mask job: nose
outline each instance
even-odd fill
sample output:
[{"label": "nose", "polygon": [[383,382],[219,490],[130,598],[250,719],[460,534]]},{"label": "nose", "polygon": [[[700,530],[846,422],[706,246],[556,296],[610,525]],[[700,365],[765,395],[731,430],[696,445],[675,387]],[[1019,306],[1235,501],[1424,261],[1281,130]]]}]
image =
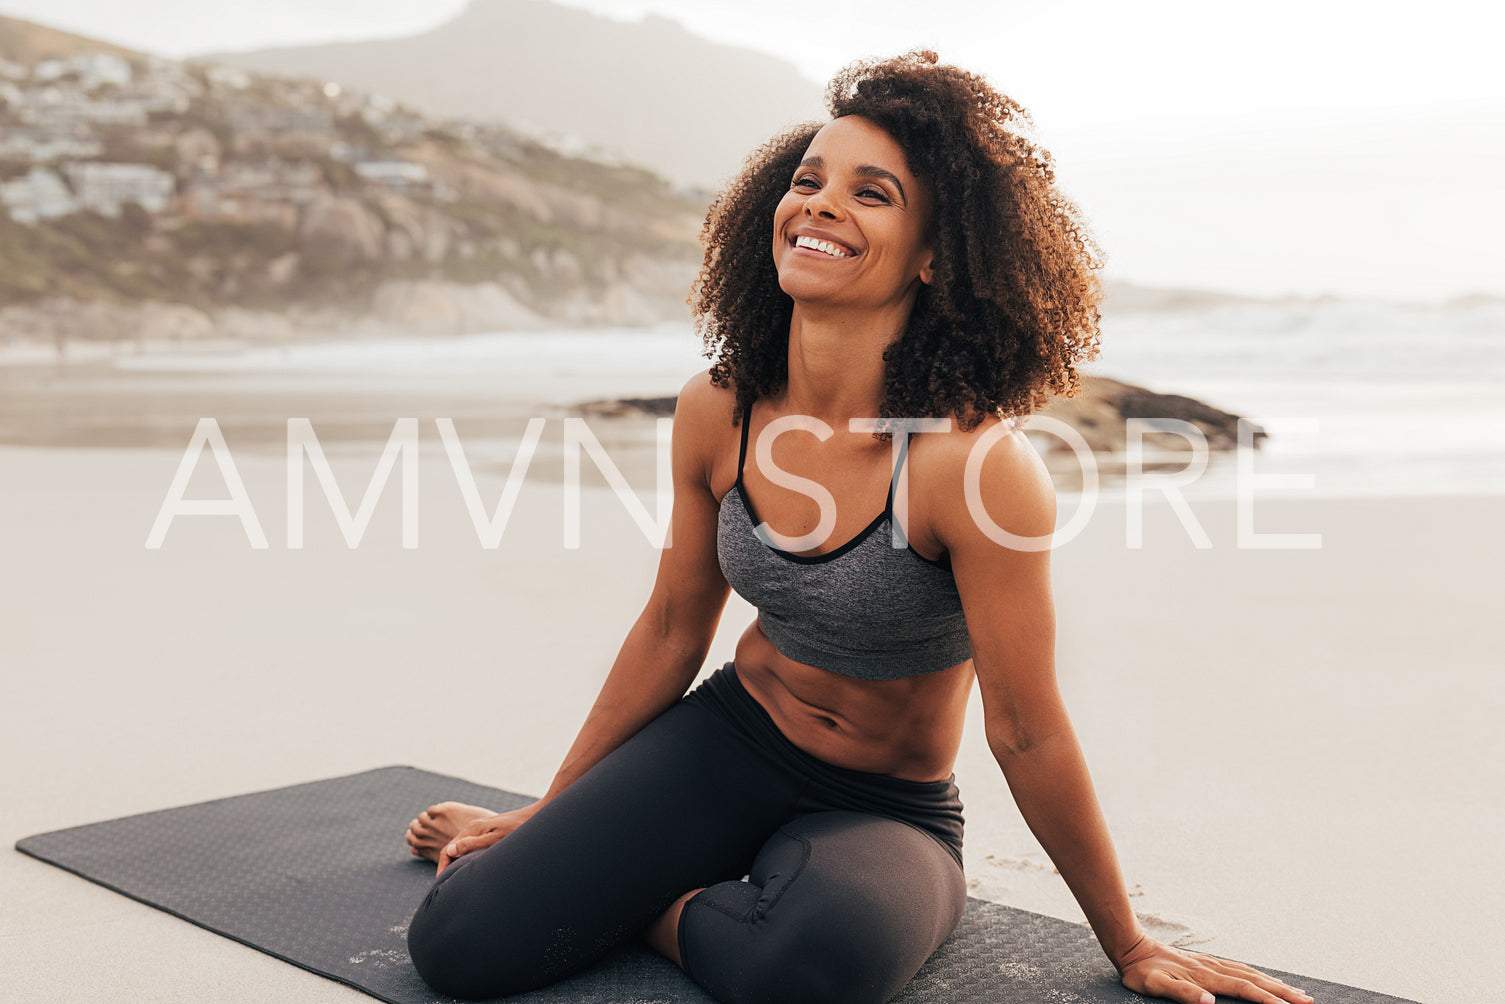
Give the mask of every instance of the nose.
[{"label": "nose", "polygon": [[823,187],[805,199],[804,210],[809,216],[831,219],[838,219],[841,213],[839,205],[827,195],[827,188]]}]

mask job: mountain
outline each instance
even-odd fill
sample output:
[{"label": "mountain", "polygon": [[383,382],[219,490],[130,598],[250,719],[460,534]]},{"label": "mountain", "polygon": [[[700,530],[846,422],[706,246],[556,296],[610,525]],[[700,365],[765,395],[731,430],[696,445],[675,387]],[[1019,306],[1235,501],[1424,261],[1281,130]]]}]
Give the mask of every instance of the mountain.
[{"label": "mountain", "polygon": [[474,0],[458,17],[426,33],[405,38],[204,55],[200,58],[266,73],[320,78],[389,96],[433,115],[504,123],[530,134],[573,139],[652,170],[677,183],[712,188],[735,172],[751,150],[789,124],[824,116],[820,87],[800,75],[791,64],[762,54],[711,43],[660,17],[623,23],[539,0]]}]

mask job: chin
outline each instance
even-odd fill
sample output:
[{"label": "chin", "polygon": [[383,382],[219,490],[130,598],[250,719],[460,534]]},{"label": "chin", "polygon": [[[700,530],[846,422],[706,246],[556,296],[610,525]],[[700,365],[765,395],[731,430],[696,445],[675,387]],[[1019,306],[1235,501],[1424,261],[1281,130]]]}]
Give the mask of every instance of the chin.
[{"label": "chin", "polygon": [[795,270],[779,272],[779,283],[781,290],[799,303],[825,303],[842,301],[847,290],[844,284],[833,281],[829,278],[798,274]]}]

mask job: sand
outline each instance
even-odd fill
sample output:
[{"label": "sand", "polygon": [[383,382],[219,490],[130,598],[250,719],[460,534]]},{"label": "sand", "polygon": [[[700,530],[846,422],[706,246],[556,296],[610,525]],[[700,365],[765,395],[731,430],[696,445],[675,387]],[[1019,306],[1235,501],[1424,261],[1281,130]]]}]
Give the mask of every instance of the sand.
[{"label": "sand", "polygon": [[[1055,553],[1059,671],[1141,914],[1157,933],[1209,951],[1428,1002],[1496,999],[1499,946],[1505,942],[1505,739],[1505,677],[1495,632],[1505,546],[1505,498],[1306,499],[1258,498],[1257,529],[1322,534],[1320,550],[1239,550],[1233,502],[1193,502],[1214,547],[1198,551],[1163,501],[1146,507],[1144,548],[1126,548],[1123,505],[1100,503],[1083,534]],[[538,478],[525,486],[500,548],[481,549],[442,453],[423,453],[418,548],[401,548],[397,491],[388,489],[359,548],[347,548],[310,478],[306,547],[286,547],[284,461],[273,453],[234,456],[270,545],[254,550],[233,517],[179,517],[158,551],[143,546],[181,456],[176,450],[0,448],[0,652],[5,698],[0,705],[0,840],[112,817],[403,762],[521,791],[541,792],[565,752],[652,580],[657,553],[609,490],[585,489],[579,550],[562,547],[561,487]],[[353,1001],[367,998],[14,853],[0,854],[0,1000]],[[976,700],[957,771],[968,818],[966,863],[973,894],[1080,921],[1081,914],[1020,820],[985,746]],[[331,450],[346,497],[357,498],[374,464],[375,449]],[[752,611],[734,597],[708,665],[724,660]],[[222,498],[225,490],[206,462],[189,494]],[[477,483],[490,506],[502,478],[483,471]]]}]

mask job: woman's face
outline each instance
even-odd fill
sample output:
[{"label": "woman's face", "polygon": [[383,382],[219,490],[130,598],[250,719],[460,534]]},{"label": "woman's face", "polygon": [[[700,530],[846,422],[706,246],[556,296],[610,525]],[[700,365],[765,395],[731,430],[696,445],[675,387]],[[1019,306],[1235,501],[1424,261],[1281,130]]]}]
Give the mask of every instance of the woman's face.
[{"label": "woman's face", "polygon": [[781,288],[797,302],[876,308],[905,303],[931,276],[930,193],[909,170],[904,152],[895,139],[872,121],[855,115],[829,121],[814,137],[775,212],[773,253]]}]

